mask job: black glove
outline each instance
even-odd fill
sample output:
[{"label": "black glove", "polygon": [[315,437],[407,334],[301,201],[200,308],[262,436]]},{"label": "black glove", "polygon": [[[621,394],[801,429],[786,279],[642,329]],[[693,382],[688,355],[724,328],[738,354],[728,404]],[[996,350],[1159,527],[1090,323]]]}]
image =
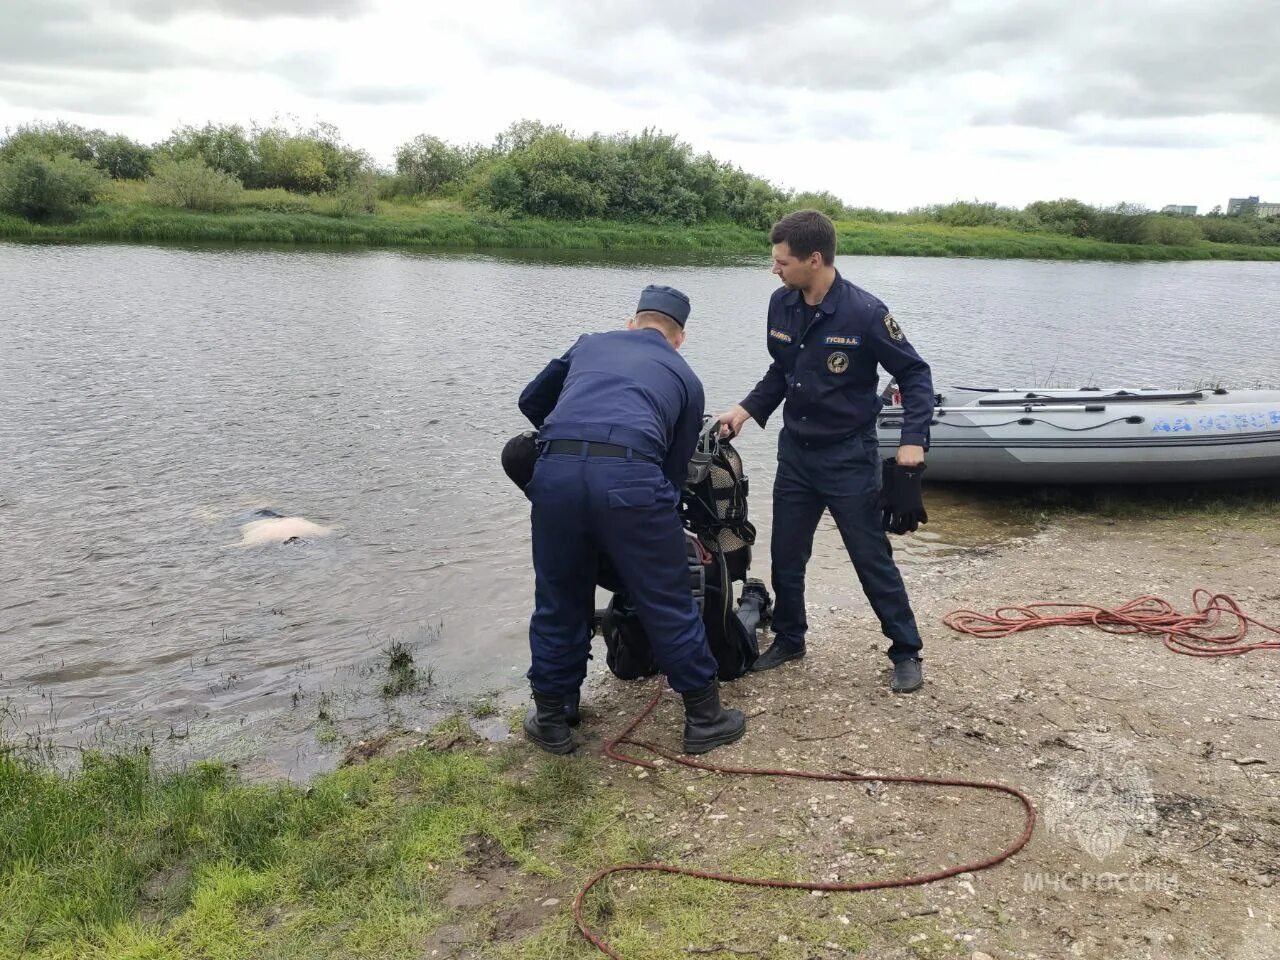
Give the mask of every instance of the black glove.
[{"label": "black glove", "polygon": [[882,465],[882,484],[880,498],[880,505],[883,512],[883,530],[899,535],[916,531],[920,523],[927,523],[928,516],[923,503],[921,485],[922,475],[925,469],[924,464],[914,467],[901,467],[894,459],[885,459]]},{"label": "black glove", "polygon": [[539,455],[536,442],[537,431],[528,430],[510,439],[502,449],[501,460],[503,469],[511,480],[523,491],[532,478],[534,467]]}]

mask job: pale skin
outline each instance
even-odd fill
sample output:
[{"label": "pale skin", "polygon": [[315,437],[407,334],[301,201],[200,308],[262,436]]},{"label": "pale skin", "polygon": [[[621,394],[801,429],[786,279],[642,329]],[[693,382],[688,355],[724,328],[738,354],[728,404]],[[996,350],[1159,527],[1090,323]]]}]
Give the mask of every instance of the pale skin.
[{"label": "pale skin", "polygon": [[[782,242],[772,246],[773,265],[771,270],[788,288],[800,291],[806,304],[813,306],[821,303],[835,281],[836,272],[834,266],[823,261],[821,254],[815,251],[806,258],[797,258],[792,252],[788,243]],[[736,436],[752,416],[739,404],[735,404],[719,416],[722,437]],[[924,447],[917,445],[899,445],[895,461],[902,467],[916,467],[924,463]]]},{"label": "pale skin", "polygon": [[627,324],[627,328],[632,330],[649,328],[658,329],[674,349],[679,350],[685,340],[685,332],[679,325],[663,314],[653,311],[642,311],[630,319]]}]

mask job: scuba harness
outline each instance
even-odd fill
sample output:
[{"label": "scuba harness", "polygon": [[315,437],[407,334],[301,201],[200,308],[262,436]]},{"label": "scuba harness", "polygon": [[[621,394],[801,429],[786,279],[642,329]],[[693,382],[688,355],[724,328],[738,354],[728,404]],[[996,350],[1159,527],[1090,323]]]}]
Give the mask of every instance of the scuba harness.
[{"label": "scuba harness", "polygon": [[[719,421],[707,416],[687,472],[680,503],[680,516],[685,529],[690,589],[702,617],[710,649],[717,662],[719,679],[728,681],[747,673],[759,654],[755,628],[745,625],[734,606],[733,581],[746,580],[757,531],[747,519],[748,485],[740,456],[728,441],[719,437]],[[659,672],[640,621],[619,584],[611,584],[602,576],[602,585],[615,592],[598,623],[606,644],[608,666],[615,675],[624,680],[640,679]],[[767,618],[771,603],[762,584],[754,584],[755,622]]]},{"label": "scuba harness", "polygon": [[[720,680],[731,680],[746,673],[759,655],[755,627],[769,618],[771,601],[762,583],[749,580],[750,596],[744,587],[743,619],[734,606],[733,581],[746,581],[757,531],[747,518],[748,484],[741,457],[729,441],[719,436],[719,421],[707,416],[689,464],[678,509],[685,532],[690,591],[702,617],[710,649],[717,662]],[[593,625],[605,639],[608,668],[622,680],[640,679],[659,672],[641,622],[612,566],[602,556],[596,582],[614,595],[604,610],[598,612]],[[508,441],[502,453],[502,469],[523,490],[530,480],[538,454],[536,431],[527,430]]]}]

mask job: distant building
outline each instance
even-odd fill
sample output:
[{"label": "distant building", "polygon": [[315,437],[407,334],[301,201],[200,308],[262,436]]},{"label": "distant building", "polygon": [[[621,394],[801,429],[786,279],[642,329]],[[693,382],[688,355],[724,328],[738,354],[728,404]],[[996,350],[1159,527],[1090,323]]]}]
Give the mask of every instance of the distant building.
[{"label": "distant building", "polygon": [[1245,198],[1233,198],[1229,199],[1227,207],[1227,215],[1232,215],[1240,213],[1247,208],[1255,208],[1260,205],[1260,198],[1256,196]]},{"label": "distant building", "polygon": [[1280,216],[1280,202],[1262,202],[1258,196],[1253,196],[1246,198],[1231,198],[1228,203],[1227,210],[1228,215],[1251,212],[1257,217],[1264,218]]},{"label": "distant building", "polygon": [[1197,212],[1197,205],[1171,205],[1164,206],[1161,210],[1161,213],[1175,214],[1179,215],[1194,216]]}]

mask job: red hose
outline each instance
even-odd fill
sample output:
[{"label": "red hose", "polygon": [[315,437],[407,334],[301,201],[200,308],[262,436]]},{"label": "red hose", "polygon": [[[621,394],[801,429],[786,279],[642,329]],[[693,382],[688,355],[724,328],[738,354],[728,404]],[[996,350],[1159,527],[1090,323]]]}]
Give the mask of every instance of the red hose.
[{"label": "red hose", "polygon": [[589,879],[574,900],[573,910],[576,923],[585,938],[602,952],[615,960],[623,960],[620,954],[588,926],[583,917],[583,902],[590,890],[598,883],[613,874],[629,872],[648,872],[672,874],[746,886],[836,892],[852,892],[922,885],[934,882],[966,872],[974,872],[995,866],[1020,850],[1030,840],[1036,821],[1036,812],[1031,799],[1017,788],[995,783],[937,778],[857,774],[845,771],[833,772],[724,766],[695,760],[675,754],[656,744],[631,738],[631,734],[656,708],[664,691],[660,688],[639,715],[617,736],[605,744],[604,754],[615,761],[652,769],[657,767],[656,762],[620,752],[619,746],[626,744],[648,750],[674,763],[695,769],[728,775],[795,778],[835,782],[874,782],[954,787],[1000,792],[1015,797],[1022,805],[1025,815],[1024,827],[1020,836],[999,853],[989,858],[929,873],[894,879],[848,883],[793,881],[717,873],[660,863],[620,864],[602,869]]},{"label": "red hose", "polygon": [[[1280,628],[1246,614],[1232,596],[1197,588],[1192,597],[1194,612],[1181,612],[1165,599],[1150,595],[1131,600],[1114,609],[1079,603],[1038,602],[1020,606],[999,607],[992,615],[964,609],[950,612],[942,622],[957,632],[981,638],[1000,638],[1024,631],[1055,626],[1092,626],[1110,633],[1123,634],[1149,634],[1161,637],[1166,647],[1177,653],[1199,657],[1234,656],[1261,649],[1280,649]],[[1252,624],[1278,638],[1243,643]]]}]

